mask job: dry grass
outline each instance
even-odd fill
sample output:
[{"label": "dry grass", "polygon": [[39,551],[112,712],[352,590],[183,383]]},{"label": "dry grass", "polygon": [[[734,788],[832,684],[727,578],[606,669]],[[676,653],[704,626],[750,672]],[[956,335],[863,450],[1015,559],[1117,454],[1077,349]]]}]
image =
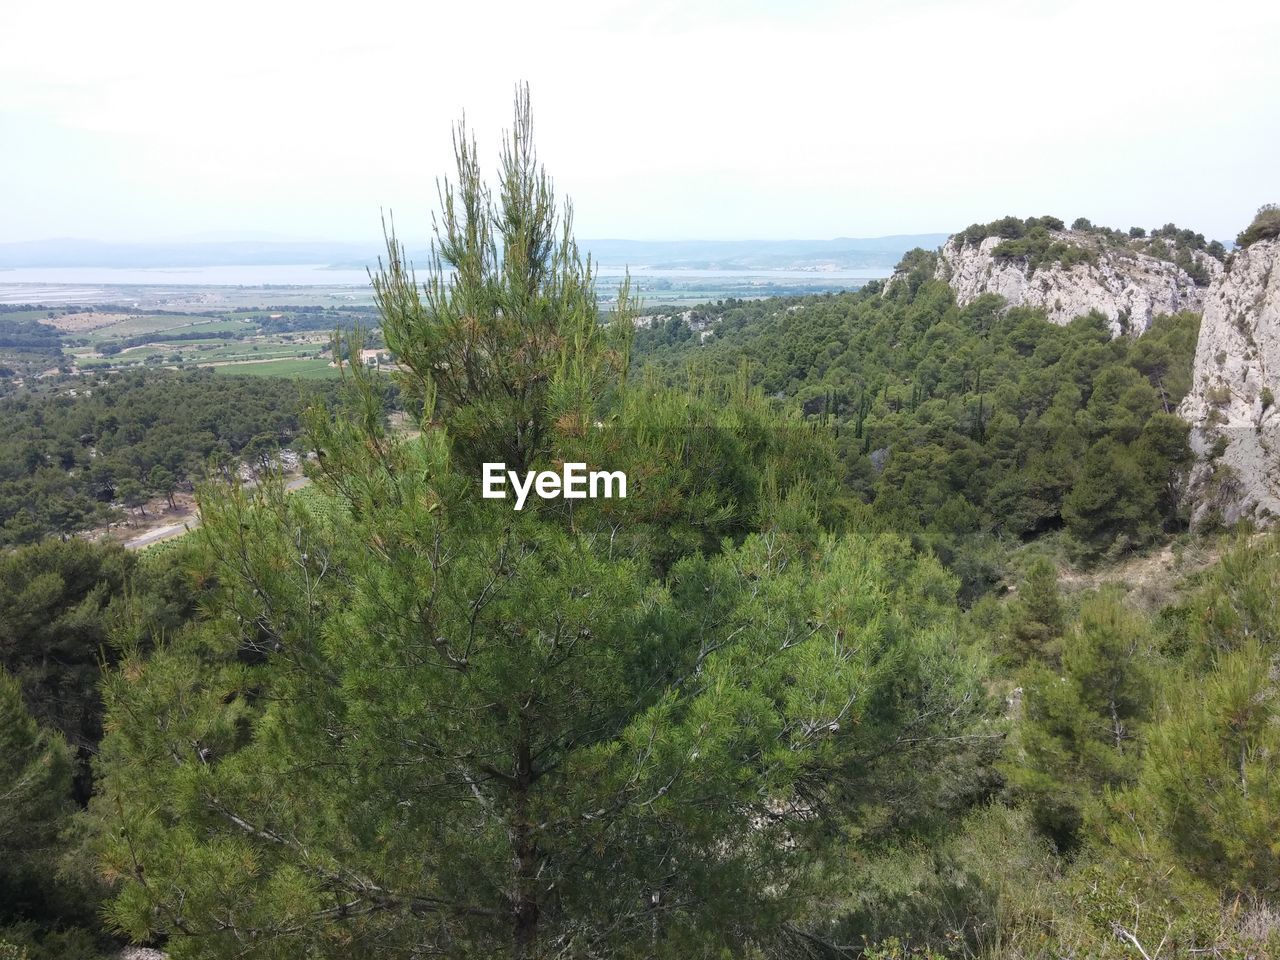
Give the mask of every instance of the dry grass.
[{"label": "dry grass", "polygon": [[89,331],[116,324],[132,318],[131,314],[88,312],[67,314],[53,318],[41,320],[41,322],[52,326],[64,333],[75,333]]}]

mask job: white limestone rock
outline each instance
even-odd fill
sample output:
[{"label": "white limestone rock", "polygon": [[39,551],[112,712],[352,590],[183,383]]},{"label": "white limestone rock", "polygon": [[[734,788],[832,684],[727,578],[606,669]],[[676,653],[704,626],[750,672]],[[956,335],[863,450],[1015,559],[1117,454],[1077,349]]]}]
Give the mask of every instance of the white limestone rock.
[{"label": "white limestone rock", "polygon": [[[1093,252],[1096,263],[1078,263],[1068,268],[1056,263],[1032,270],[1026,259],[997,259],[992,253],[1002,240],[991,236],[976,244],[964,243],[959,235],[953,237],[941,248],[935,278],[949,283],[962,307],[988,292],[1004,297],[1009,306],[1043,307],[1049,320],[1060,325],[1095,310],[1107,317],[1114,335],[1143,333],[1157,315],[1189,310],[1201,311],[1206,291],[1178,266],[1125,246],[1111,245],[1088,231],[1052,231],[1052,238]],[[1222,271],[1221,263],[1201,251],[1193,256],[1212,276]]]},{"label": "white limestone rock", "polygon": [[1194,363],[1192,388],[1180,407],[1180,415],[1192,425],[1191,445],[1198,458],[1188,490],[1196,525],[1212,518],[1229,525],[1244,517],[1264,524],[1280,516],[1280,347],[1280,240],[1263,240],[1235,253],[1227,270],[1214,280],[1207,295]]}]

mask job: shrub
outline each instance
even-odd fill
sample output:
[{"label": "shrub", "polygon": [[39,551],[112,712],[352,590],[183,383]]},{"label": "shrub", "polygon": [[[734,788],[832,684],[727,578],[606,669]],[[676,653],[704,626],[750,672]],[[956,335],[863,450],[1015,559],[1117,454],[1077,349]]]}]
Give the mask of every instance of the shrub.
[{"label": "shrub", "polygon": [[1080,263],[1096,263],[1096,255],[1094,251],[1054,238],[1044,226],[1038,224],[1026,232],[1022,237],[1004,240],[993,249],[992,254],[996,259],[1004,260],[1025,259],[1032,273],[1043,266],[1058,264],[1068,268]]},{"label": "shrub", "polygon": [[1275,239],[1280,236],[1280,205],[1274,204],[1264,204],[1258,211],[1250,225],[1236,237],[1236,244],[1240,247],[1246,247],[1260,240]]},{"label": "shrub", "polygon": [[1014,216],[1007,216],[985,224],[974,223],[957,235],[962,245],[978,244],[988,237],[998,237],[1005,241],[1015,241],[1034,232],[1059,231],[1064,229],[1064,220],[1050,215],[1032,217],[1024,220]]},{"label": "shrub", "polygon": [[1007,216],[992,223],[990,232],[1006,240],[1015,239],[1023,236],[1027,230],[1026,224],[1019,217]]},{"label": "shrub", "polygon": [[1205,394],[1206,399],[1211,406],[1223,406],[1229,403],[1231,399],[1231,391],[1229,385],[1221,383],[1208,389]]},{"label": "shrub", "polygon": [[1048,230],[1053,230],[1060,231],[1066,228],[1064,221],[1057,217],[1047,215],[1037,218],[1029,218],[1026,222],[1027,228],[1030,229],[1036,226],[1041,226]]}]

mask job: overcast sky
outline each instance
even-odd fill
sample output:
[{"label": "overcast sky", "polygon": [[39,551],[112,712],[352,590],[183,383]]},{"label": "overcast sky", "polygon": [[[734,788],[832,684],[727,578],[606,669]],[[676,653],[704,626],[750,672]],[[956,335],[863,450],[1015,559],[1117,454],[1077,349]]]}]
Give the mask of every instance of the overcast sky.
[{"label": "overcast sky", "polygon": [[1280,3],[1237,0],[1231,3],[876,0],[872,2],[737,0],[413,3],[240,0],[188,5],[166,0],[3,0],[0,4],[0,241],[70,237],[127,240],[204,236],[362,240],[378,234],[379,207],[393,207],[404,235],[427,235],[437,175],[448,172],[450,124],[465,110],[490,158],[509,119],[514,81],[531,82],[536,142],[561,192],[574,198],[579,236],[655,239],[821,238],[951,230],[1008,213],[1090,217],[1108,225],[1179,223],[1229,241],[1262,203],[1280,198]]}]

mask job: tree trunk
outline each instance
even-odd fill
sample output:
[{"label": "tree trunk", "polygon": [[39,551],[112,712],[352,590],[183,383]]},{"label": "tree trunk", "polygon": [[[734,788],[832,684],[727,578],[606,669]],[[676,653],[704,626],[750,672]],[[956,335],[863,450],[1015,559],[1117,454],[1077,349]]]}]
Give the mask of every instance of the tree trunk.
[{"label": "tree trunk", "polygon": [[535,941],[539,917],[539,907],[536,888],[538,865],[537,839],[529,815],[529,793],[534,780],[530,751],[528,721],[522,718],[520,735],[516,752],[516,771],[513,793],[510,833],[513,851],[514,881],[511,902],[513,929],[513,956],[518,960],[528,960],[535,955]]}]

